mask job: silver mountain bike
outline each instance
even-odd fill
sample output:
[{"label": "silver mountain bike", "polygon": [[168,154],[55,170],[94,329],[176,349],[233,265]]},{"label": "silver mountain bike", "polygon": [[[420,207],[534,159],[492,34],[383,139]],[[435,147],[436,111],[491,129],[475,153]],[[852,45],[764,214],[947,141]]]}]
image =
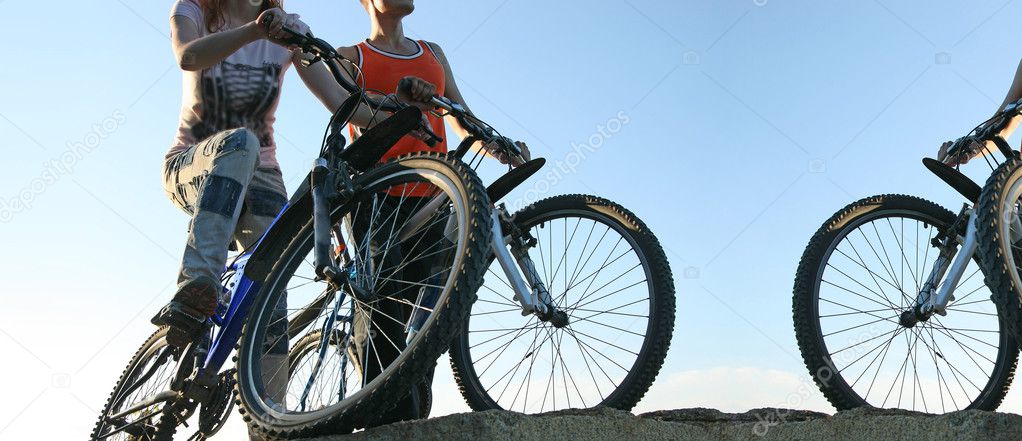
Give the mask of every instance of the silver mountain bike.
[{"label": "silver mountain bike", "polygon": [[961,194],[967,200],[957,214],[924,199],[901,195],[879,195],[858,200],[834,214],[813,236],[802,257],[795,280],[793,300],[794,329],[805,364],[824,396],[839,410],[865,406],[906,409],[939,413],[967,409],[994,410],[999,406],[1011,385],[1019,351],[1007,319],[1010,297],[1018,305],[1016,293],[990,281],[991,269],[1004,259],[985,249],[992,223],[979,202],[988,191],[960,172],[961,158],[977,155],[974,146],[994,143],[998,148],[981,156],[993,172],[990,182],[1004,173],[1004,165],[1017,163],[1016,155],[998,134],[1019,108],[1015,103],[952,144],[946,162],[927,158],[922,161],[928,169]]}]

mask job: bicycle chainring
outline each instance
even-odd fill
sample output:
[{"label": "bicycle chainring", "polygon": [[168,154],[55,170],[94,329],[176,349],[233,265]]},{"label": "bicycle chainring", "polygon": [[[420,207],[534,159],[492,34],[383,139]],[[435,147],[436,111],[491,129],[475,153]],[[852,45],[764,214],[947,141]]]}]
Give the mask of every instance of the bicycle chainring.
[{"label": "bicycle chainring", "polygon": [[234,405],[234,397],[235,375],[236,369],[231,369],[221,373],[219,376],[218,386],[210,393],[209,399],[202,403],[201,409],[199,413],[199,423],[198,428],[201,435],[200,439],[209,438],[216,434],[223,426],[229,417]]}]

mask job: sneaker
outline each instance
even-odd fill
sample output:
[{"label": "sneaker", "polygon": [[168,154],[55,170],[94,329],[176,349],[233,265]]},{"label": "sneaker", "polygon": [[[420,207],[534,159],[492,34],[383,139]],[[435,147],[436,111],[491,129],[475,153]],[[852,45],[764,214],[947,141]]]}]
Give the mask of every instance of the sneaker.
[{"label": "sneaker", "polygon": [[162,309],[151,321],[154,325],[170,327],[167,337],[168,344],[179,348],[183,348],[192,342],[206,330],[206,320],[215,313],[218,306],[219,292],[221,288],[218,282],[208,278],[198,278],[187,283],[178,290],[171,302]]}]

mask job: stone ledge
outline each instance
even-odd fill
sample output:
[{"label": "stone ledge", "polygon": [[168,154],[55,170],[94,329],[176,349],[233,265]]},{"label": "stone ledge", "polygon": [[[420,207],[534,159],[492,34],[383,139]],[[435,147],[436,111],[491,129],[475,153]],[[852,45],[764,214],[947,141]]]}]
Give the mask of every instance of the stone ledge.
[{"label": "stone ledge", "polygon": [[1022,415],[977,411],[964,411],[941,415],[894,410],[862,409],[840,412],[833,416],[811,411],[764,408],[738,414],[726,413],[717,410],[697,408],[659,411],[637,415],[612,409],[566,410],[530,416],[506,411],[489,411],[450,415],[427,420],[394,424],[354,434],[319,437],[308,441],[346,441],[379,440],[383,441],[480,440],[536,441],[557,440],[617,441],[628,440],[696,440],[889,440],[924,439],[928,441],[981,439],[986,440],[1022,440]]}]

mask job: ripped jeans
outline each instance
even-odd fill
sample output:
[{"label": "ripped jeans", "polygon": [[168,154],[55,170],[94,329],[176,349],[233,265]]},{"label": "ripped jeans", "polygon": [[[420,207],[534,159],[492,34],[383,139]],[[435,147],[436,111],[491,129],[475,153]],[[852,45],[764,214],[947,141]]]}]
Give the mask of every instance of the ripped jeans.
[{"label": "ripped jeans", "polygon": [[[178,278],[179,287],[197,278],[207,277],[218,283],[225,267],[229,245],[233,240],[240,251],[254,245],[261,237],[288,201],[281,173],[278,168],[259,168],[260,142],[252,132],[246,129],[235,129],[218,133],[167,159],[164,165],[163,176],[164,189],[174,204],[192,216],[186,245]],[[282,341],[283,345],[275,345],[263,354],[264,382],[268,394],[280,403],[284,403],[287,381],[286,363],[288,350],[286,338],[273,340],[273,335],[286,336],[286,297],[282,297],[275,313],[274,323],[283,323],[269,331],[271,341]],[[250,439],[262,439],[252,434]]]},{"label": "ripped jeans", "polygon": [[164,189],[174,204],[192,216],[186,245],[178,278],[178,287],[203,276],[218,282],[225,266],[229,245],[233,240],[241,251],[256,243],[287,202],[286,192],[280,170],[276,168],[258,168],[260,144],[255,135],[247,129],[235,129],[218,133],[167,159],[164,165],[163,176]]}]

